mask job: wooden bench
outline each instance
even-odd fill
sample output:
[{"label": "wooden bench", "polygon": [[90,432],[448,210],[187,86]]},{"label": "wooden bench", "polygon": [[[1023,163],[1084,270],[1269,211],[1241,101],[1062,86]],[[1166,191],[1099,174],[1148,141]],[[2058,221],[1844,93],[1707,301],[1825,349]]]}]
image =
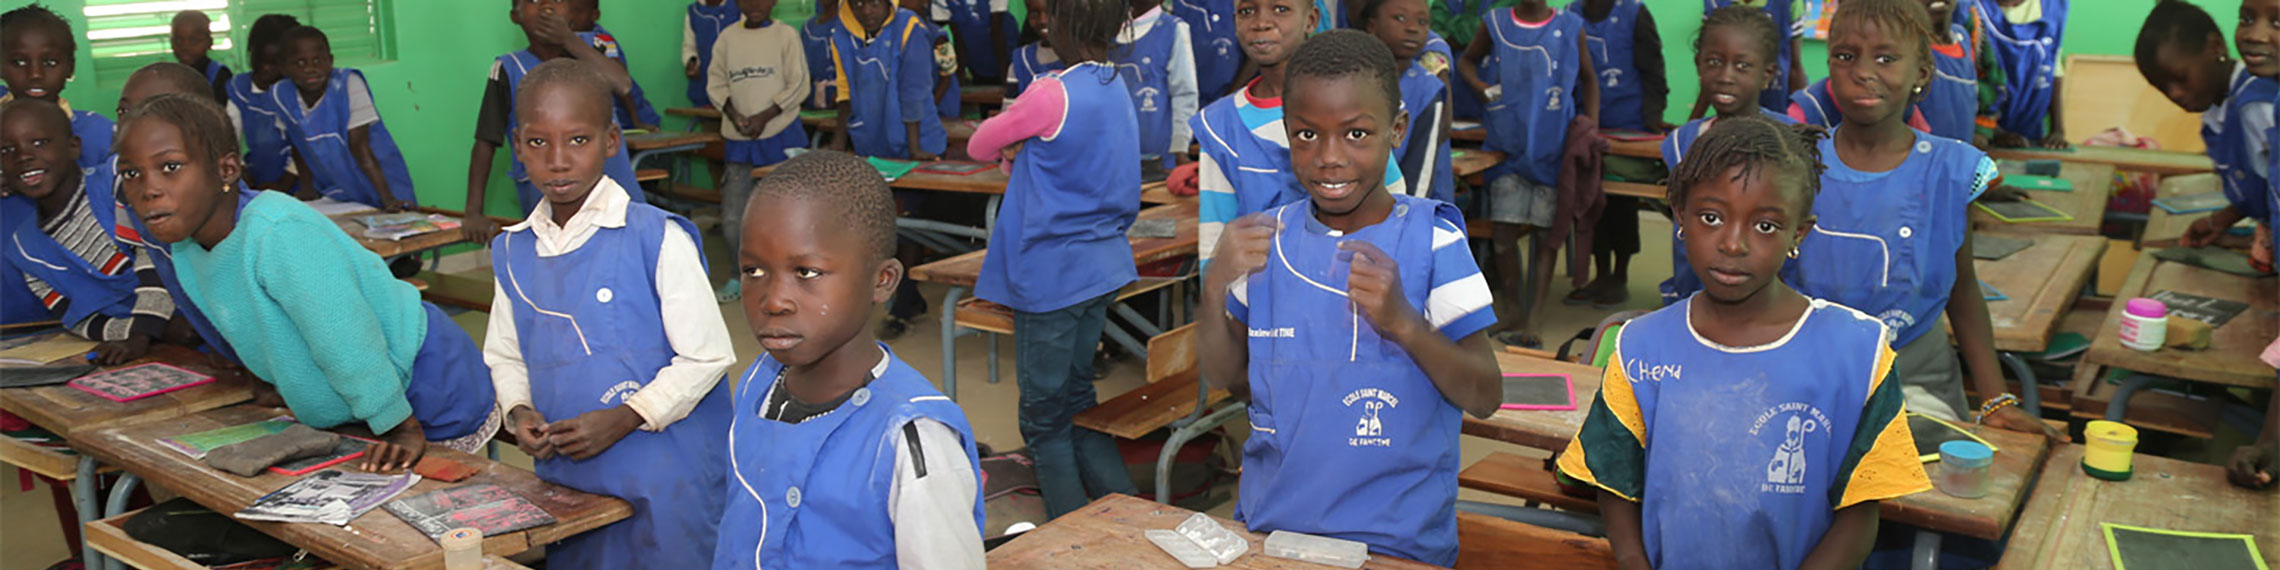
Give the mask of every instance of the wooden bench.
[{"label": "wooden bench", "polygon": [[[1073,420],[1076,425],[1126,439],[1138,439],[1165,427],[1186,416],[1193,414],[1198,404],[1196,393],[1200,378],[1193,349],[1193,336],[1196,324],[1190,323],[1150,339],[1145,377],[1147,384],[1120,395],[1076,415]],[[1211,389],[1205,398],[1215,403],[1230,397],[1225,390]]]},{"label": "wooden bench", "polygon": [[671,177],[670,172],[665,169],[656,168],[637,169],[636,176],[636,181],[643,183],[660,181],[669,179]]},{"label": "wooden bench", "polygon": [[1467,512],[1459,512],[1457,518],[1459,552],[1455,569],[1496,569],[1529,567],[1574,569],[1579,568],[1615,568],[1615,561],[1608,540]]},{"label": "wooden bench", "polygon": [[[996,366],[997,358],[997,341],[994,335],[1011,335],[1014,331],[1014,319],[1010,309],[1003,309],[977,297],[970,297],[958,301],[953,321],[957,326],[992,335],[990,339],[990,383],[998,383],[999,377]],[[1119,303],[1135,297],[1162,289],[1181,282],[1184,278],[1148,277],[1144,276],[1120,289],[1114,301]]]},{"label": "wooden bench", "polygon": [[486,271],[481,277],[459,274],[448,274],[431,271],[422,271],[413,277],[427,285],[420,291],[423,299],[438,305],[455,307],[487,313],[491,309],[495,287],[494,281]]},{"label": "wooden bench", "polygon": [[1461,488],[1473,489],[1522,499],[1534,506],[1549,506],[1563,510],[1593,514],[1599,513],[1595,497],[1576,497],[1563,493],[1557,483],[1556,476],[1545,464],[1543,460],[1531,459],[1507,452],[1495,452],[1459,472],[1459,484]]}]

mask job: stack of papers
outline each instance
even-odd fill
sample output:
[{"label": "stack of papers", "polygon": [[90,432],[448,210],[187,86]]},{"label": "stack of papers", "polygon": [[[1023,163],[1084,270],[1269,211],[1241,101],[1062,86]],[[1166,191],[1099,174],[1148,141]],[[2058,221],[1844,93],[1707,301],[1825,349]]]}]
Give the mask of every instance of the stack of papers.
[{"label": "stack of papers", "polygon": [[399,476],[326,470],[319,472],[260,498],[251,505],[235,514],[237,519],[254,521],[321,523],[342,526],[383,504],[414,485],[421,479],[418,475],[409,473]]},{"label": "stack of papers", "polygon": [[459,228],[461,223],[457,218],[442,214],[397,213],[362,216],[359,220],[366,228],[361,237],[372,239],[399,240],[409,237]]}]

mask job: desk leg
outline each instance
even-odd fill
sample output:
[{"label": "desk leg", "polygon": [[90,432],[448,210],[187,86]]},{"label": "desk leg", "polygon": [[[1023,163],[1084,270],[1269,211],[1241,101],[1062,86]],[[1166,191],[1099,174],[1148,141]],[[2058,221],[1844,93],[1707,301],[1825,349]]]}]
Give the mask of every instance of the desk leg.
[{"label": "desk leg", "polygon": [[1912,555],[1910,559],[1912,570],[1938,570],[1939,564],[1942,535],[1928,530],[1918,530],[1916,536]]},{"label": "desk leg", "polygon": [[946,294],[942,304],[938,307],[941,332],[943,370],[942,377],[944,394],[954,402],[958,399],[957,387],[955,342],[957,330],[955,313],[958,302],[967,290],[963,287],[953,285]]},{"label": "desk leg", "polygon": [[[1171,504],[1170,470],[1177,453],[1184,444],[1230,420],[1245,409],[1244,405],[1236,403],[1202,416],[1193,416],[1178,423],[1163,445],[1156,466],[1155,499],[1159,504]],[[1208,390],[1208,384],[1204,384],[1201,389]],[[1204,409],[1199,406],[1199,412]]]},{"label": "desk leg", "polygon": [[2022,393],[2018,394],[2023,409],[2040,418],[2042,411],[2039,390],[2039,379],[2035,377],[2031,368],[2021,356],[2012,352],[1999,352],[1998,357],[2002,364],[2009,369],[2022,382]]},{"label": "desk leg", "polygon": [[[139,477],[131,473],[123,473],[112,489],[108,503],[104,511],[103,518],[115,517],[123,514],[127,507],[133,492],[139,485]],[[126,566],[122,560],[106,559],[100,567],[106,570],[127,570]]]},{"label": "desk leg", "polygon": [[109,562],[93,548],[91,540],[85,535],[85,525],[98,519],[102,508],[98,499],[97,480],[97,460],[82,454],[77,462],[77,473],[71,485],[77,519],[81,526],[81,560],[84,567],[93,568],[104,568]]},{"label": "desk leg", "polygon": [[2154,376],[2143,374],[2133,374],[2125,380],[2115,389],[2105,414],[2105,419],[2109,421],[2122,422],[2126,416],[2128,401],[2135,393],[2150,384],[2155,380]]}]

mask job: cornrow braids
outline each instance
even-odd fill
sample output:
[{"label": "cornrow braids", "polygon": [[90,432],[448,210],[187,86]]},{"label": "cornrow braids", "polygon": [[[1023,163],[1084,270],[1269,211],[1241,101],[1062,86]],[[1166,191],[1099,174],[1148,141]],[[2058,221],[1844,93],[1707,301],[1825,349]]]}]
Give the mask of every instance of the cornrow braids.
[{"label": "cornrow braids", "polygon": [[45,28],[53,39],[63,43],[63,53],[76,55],[77,39],[70,26],[65,20],[43,4],[34,3],[0,14],[0,35],[12,36],[22,29],[20,26],[35,26]]},{"label": "cornrow braids", "polygon": [[1672,174],[1666,197],[1674,208],[1685,209],[1691,187],[1709,182],[1738,167],[1738,178],[1745,180],[1763,168],[1769,181],[1786,190],[1794,189],[1801,193],[1799,215],[1811,212],[1825,166],[1821,159],[1818,144],[1827,132],[1812,125],[1786,125],[1753,113],[1737,117],[1722,117],[1712,122],[1711,127],[1693,143],[1684,160]]},{"label": "cornrow braids", "polygon": [[2205,43],[2210,36],[2222,37],[2222,33],[2213,18],[2200,7],[2181,0],[2160,0],[2147,16],[2136,41],[2133,58],[2142,75],[2148,78],[2168,77],[2171,73],[2157,68],[2159,49],[2165,46],[2175,49],[2188,50],[2197,55],[2205,55]]},{"label": "cornrow braids", "polygon": [[[121,126],[146,118],[161,121],[177,127],[185,141],[195,147],[187,150],[195,159],[208,164],[218,162],[221,157],[238,153],[239,145],[236,130],[230,123],[224,111],[209,94],[192,91],[160,94],[147,99],[126,112],[119,120]],[[119,136],[112,145],[114,154],[127,139]]]},{"label": "cornrow braids", "polygon": [[1931,66],[1931,40],[1934,30],[1928,11],[1920,0],[1844,0],[1832,17],[1830,36],[1835,37],[1860,24],[1874,24],[1895,39],[1913,38],[1917,39],[1914,51],[1918,61],[1927,68]]},{"label": "cornrow braids", "polygon": [[1704,38],[1715,28],[1733,28],[1749,34],[1761,50],[1762,59],[1766,65],[1775,65],[1785,34],[1763,9],[1738,3],[1733,3],[1709,12],[1694,39],[1693,48],[1698,55],[1702,50]]},{"label": "cornrow braids", "polygon": [[892,192],[883,177],[863,159],[846,153],[816,149],[783,162],[755,184],[751,204],[758,204],[763,196],[785,198],[818,203],[835,215],[841,227],[856,233],[852,238],[863,240],[875,262],[893,258],[896,251],[896,209]]},{"label": "cornrow braids", "polygon": [[172,61],[160,61],[143,66],[132,73],[127,81],[130,85],[139,82],[158,82],[166,87],[165,92],[197,93],[204,92],[210,97],[212,93],[210,85],[202,72],[183,64]]},{"label": "cornrow braids", "polygon": [[1284,87],[1286,96],[1294,92],[1291,87],[1302,78],[1364,77],[1377,83],[1390,107],[1386,115],[1389,119],[1399,113],[1402,99],[1399,89],[1400,72],[1388,47],[1374,36],[1353,29],[1338,29],[1314,36],[1302,43],[1286,65]]}]

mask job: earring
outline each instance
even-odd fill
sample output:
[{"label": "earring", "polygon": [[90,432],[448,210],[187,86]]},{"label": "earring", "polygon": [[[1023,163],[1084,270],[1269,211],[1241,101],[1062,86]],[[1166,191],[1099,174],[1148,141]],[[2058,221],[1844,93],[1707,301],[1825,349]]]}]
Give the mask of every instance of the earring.
[{"label": "earring", "polygon": [[1681,240],[1684,240],[1684,230],[1683,225],[1675,230],[1674,238]]},{"label": "earring", "polygon": [[1924,89],[1923,85],[1916,85],[1912,90],[1912,94],[1919,95],[1923,93]]},{"label": "earring", "polygon": [[1799,254],[1799,250],[1797,248],[1793,248],[1787,252],[1787,258],[1793,260],[1798,258]]}]

